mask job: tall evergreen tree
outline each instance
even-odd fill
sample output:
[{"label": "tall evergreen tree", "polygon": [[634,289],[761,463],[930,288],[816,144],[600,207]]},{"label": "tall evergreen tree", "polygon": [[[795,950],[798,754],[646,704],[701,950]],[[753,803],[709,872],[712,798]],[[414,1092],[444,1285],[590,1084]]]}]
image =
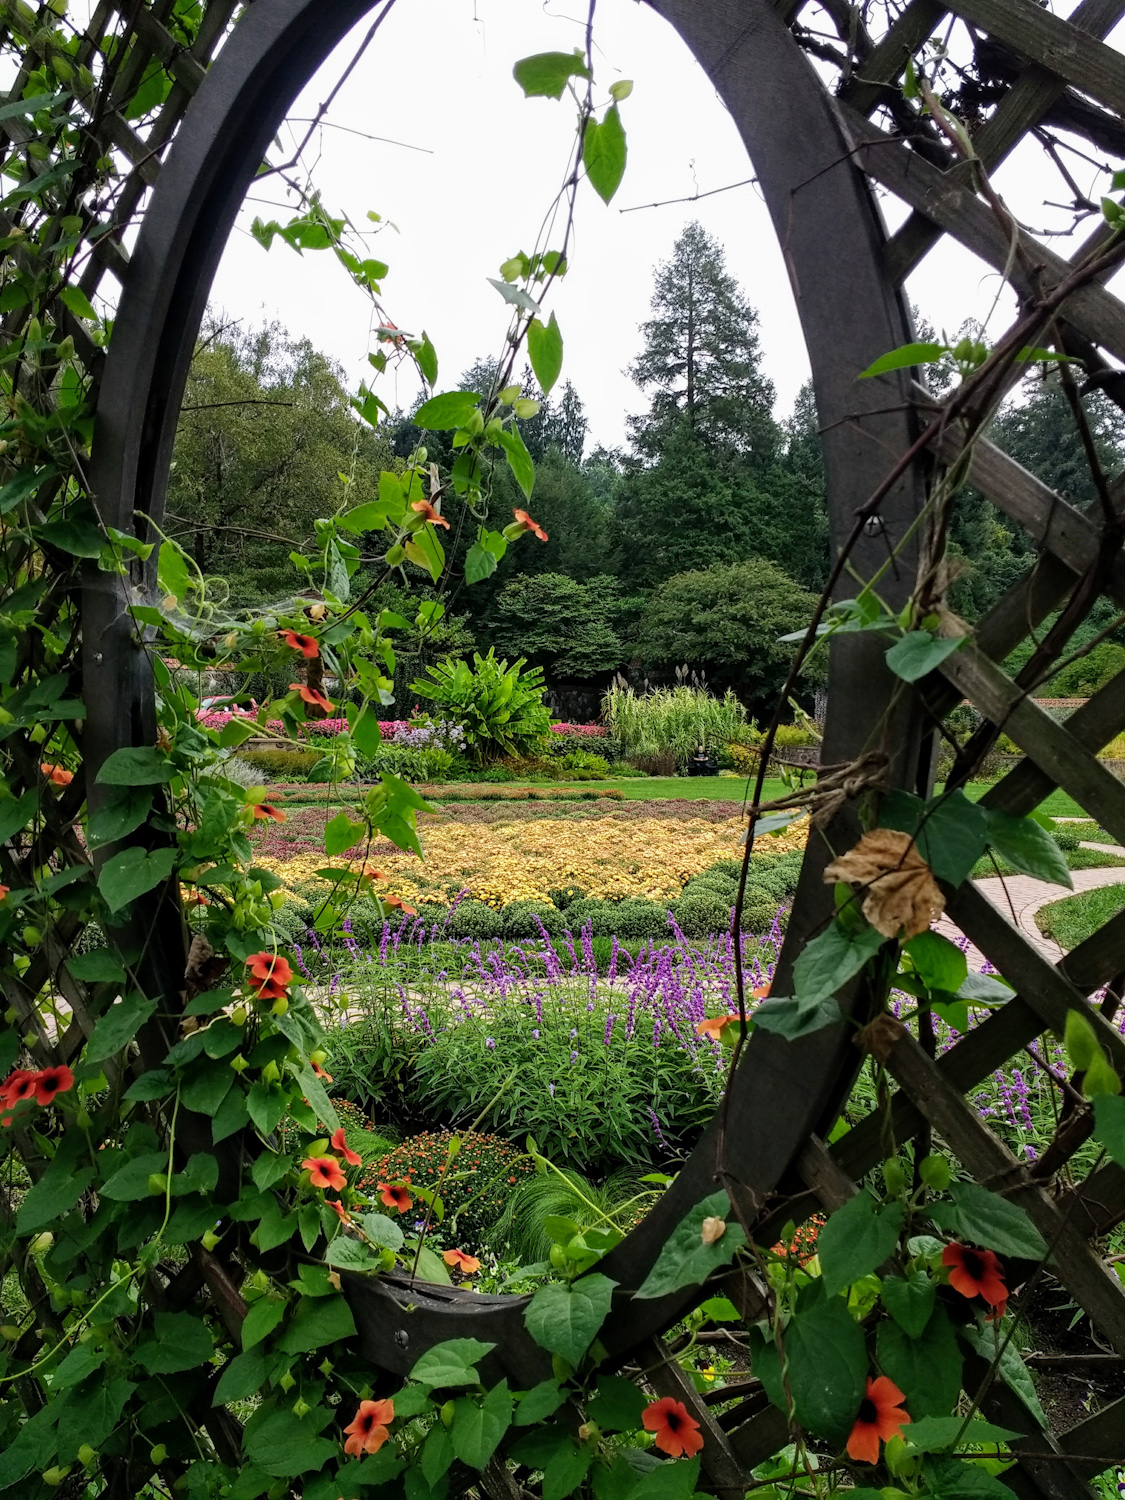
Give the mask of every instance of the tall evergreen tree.
[{"label": "tall evergreen tree", "polygon": [[775,389],[762,372],[757,314],[727,271],[723,251],[696,221],[687,226],[674,246],[672,259],[657,268],[651,307],[654,316],[641,326],[645,346],[628,372],[642,390],[652,393],[649,413],[629,420],[635,449],[646,458],[659,458],[670,431],[682,423],[712,448],[767,462],[776,447],[777,429],[771,415]]}]

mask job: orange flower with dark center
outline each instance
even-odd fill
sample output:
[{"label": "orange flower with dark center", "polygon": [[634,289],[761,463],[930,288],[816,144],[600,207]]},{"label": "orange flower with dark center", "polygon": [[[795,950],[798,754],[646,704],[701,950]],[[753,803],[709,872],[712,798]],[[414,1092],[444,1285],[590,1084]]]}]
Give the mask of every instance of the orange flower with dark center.
[{"label": "orange flower with dark center", "polygon": [[333,1082],[333,1076],[326,1071],[320,1063],[313,1061],[311,1065],[313,1071],[316,1076],[323,1079],[328,1082]]},{"label": "orange flower with dark center", "polygon": [[7,897],[10,892],[10,887],[0,884],[0,901],[3,901]]},{"label": "orange flower with dark center", "polygon": [[912,1419],[900,1405],[905,1399],[904,1393],[886,1376],[874,1378],[867,1377],[865,1395],[861,1401],[858,1414],[846,1444],[846,1451],[853,1460],[873,1464],[878,1463],[880,1439],[885,1442],[894,1436],[901,1436],[901,1427]]},{"label": "orange flower with dark center", "polygon": [[995,1310],[996,1316],[1003,1317],[1008,1297],[1003,1265],[993,1251],[975,1249],[957,1242],[946,1245],[942,1253],[942,1264],[950,1269],[949,1284],[967,1299],[978,1295]]},{"label": "orange flower with dark center", "polygon": [[447,1266],[457,1269],[466,1275],[471,1275],[480,1270],[481,1264],[480,1260],[457,1249],[451,1249],[443,1252],[443,1260]]},{"label": "orange flower with dark center", "polygon": [[338,1199],[325,1198],[328,1207],[335,1212],[342,1225],[350,1225],[353,1219]]},{"label": "orange flower with dark center", "polygon": [[287,814],[271,803],[262,803],[252,806],[252,815],[255,820],[272,820],[281,823],[287,821]]},{"label": "orange flower with dark center", "polygon": [[524,510],[516,508],[512,511],[516,521],[525,532],[529,530],[540,540],[546,543],[549,539],[548,533]]},{"label": "orange flower with dark center", "polygon": [[262,1000],[275,1000],[284,996],[294,975],[288,961],[276,954],[264,950],[250,956],[246,961],[258,998]]},{"label": "orange flower with dark center", "polygon": [[722,1033],[727,1026],[740,1021],[740,1015],[733,1013],[706,1019],[697,1024],[696,1029],[698,1035],[720,1040]]},{"label": "orange flower with dark center", "polygon": [[51,1104],[58,1093],[69,1091],[74,1085],[74,1074],[67,1065],[59,1065],[40,1071],[32,1076],[35,1100],[41,1106],[45,1107]]},{"label": "orange flower with dark center", "polygon": [[331,713],[334,709],[334,705],[319,690],[311,688],[305,684],[289,683],[289,689],[298,693],[304,702],[322,709],[327,713]]},{"label": "orange flower with dark center", "polygon": [[59,765],[41,762],[40,769],[52,784],[60,788],[68,786],[73,780],[74,773]]},{"label": "orange flower with dark center", "polygon": [[376,1191],[380,1193],[382,1204],[394,1208],[398,1213],[407,1212],[413,1207],[413,1199],[410,1194],[406,1183],[389,1183],[381,1182],[376,1184]]},{"label": "orange flower with dark center", "polygon": [[422,515],[427,523],[444,527],[450,530],[450,524],[433,506],[429,500],[421,499],[411,503],[411,509],[417,513]]},{"label": "orange flower with dark center", "polygon": [[666,1397],[649,1404],[642,1413],[642,1424],[645,1430],[655,1434],[655,1447],[672,1458],[690,1457],[701,1450],[704,1444],[700,1431],[700,1425],[690,1414],[684,1404],[670,1397]]},{"label": "orange flower with dark center", "polygon": [[340,1154],[347,1165],[356,1166],[362,1165],[362,1157],[347,1145],[344,1128],[340,1127],[332,1134],[330,1142],[331,1148]]},{"label": "orange flower with dark center", "polygon": [[305,658],[310,659],[316,658],[319,654],[319,647],[317,641],[314,637],[299,633],[290,629],[281,632],[282,638],[286,645],[302,654]]},{"label": "orange flower with dark center", "polygon": [[0,1108],[10,1110],[23,1100],[34,1097],[36,1074],[28,1070],[16,1068],[0,1086]]},{"label": "orange flower with dark center", "polygon": [[394,1419],[394,1407],[392,1399],[362,1401],[353,1422],[343,1430],[348,1436],[345,1446],[345,1453],[358,1457],[364,1453],[371,1455],[377,1453],[389,1437],[389,1425]]},{"label": "orange flower with dark center", "polygon": [[346,1187],[347,1180],[338,1163],[334,1157],[310,1157],[302,1161],[301,1166],[310,1173],[311,1185],[319,1189],[331,1188],[338,1191]]},{"label": "orange flower with dark center", "polygon": [[399,897],[394,895],[385,895],[380,898],[385,906],[400,909],[405,913],[412,916],[418,915],[416,909],[410,906]]}]

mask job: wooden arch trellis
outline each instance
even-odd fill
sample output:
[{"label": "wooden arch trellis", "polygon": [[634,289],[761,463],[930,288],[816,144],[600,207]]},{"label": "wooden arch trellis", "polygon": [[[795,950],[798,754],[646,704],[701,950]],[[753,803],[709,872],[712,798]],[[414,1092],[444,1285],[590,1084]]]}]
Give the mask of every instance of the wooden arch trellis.
[{"label": "wooden arch trellis", "polygon": [[[910,56],[954,18],[966,23],[1004,78],[972,138],[980,162],[992,168],[1044,119],[1125,157],[1125,59],[1102,40],[1125,13],[1125,0],[1083,0],[1067,21],[1026,0],[910,0],[878,25],[865,10],[832,0],[822,9],[840,35],[831,49],[805,29],[801,0],[653,0],[710,75],[743,135],[784,250],[813,365],[835,542],[892,470],[899,475],[852,555],[859,572],[870,575],[918,517],[932,474],[957,457],[956,429],[927,430],[929,397],[904,373],[857,385],[859,371],[912,336],[900,286],[944,234],[1011,279],[1026,307],[1057,301],[1067,343],[1094,367],[1125,358],[1125,305],[1023,231],[1017,253],[968,168],[901,94]],[[83,207],[93,251],[79,285],[91,295],[108,275],[120,285],[119,309],[107,359],[69,311],[58,315],[100,388],[90,481],[104,523],[145,534],[138,512],[159,519],[182,389],[211,280],[236,211],[290,101],[335,44],[374,7],[364,0],[255,0],[235,21],[236,0],[208,0],[188,34],[171,0],[100,0],[77,59],[88,62],[107,28],[118,28],[113,77],[89,112],[88,153],[113,152],[128,170],[110,208]],[[997,663],[1095,572],[1103,592],[1125,609],[1125,564],[1118,550],[1106,564],[1101,523],[1047,488],[985,440],[975,443],[970,481],[1034,540],[1037,562],[962,648],[910,693],[898,698],[877,637],[858,635],[835,642],[824,761],[848,763],[867,750],[871,726],[892,709],[881,745],[889,757],[884,786],[927,792],[933,763],[933,725],[964,697],[1019,744],[1027,759],[988,792],[987,805],[1023,814],[1060,786],[1125,844],[1125,788],[1096,760],[1096,751],[1125,727],[1125,677],[1105,687],[1061,725],[1036,706]],[[600,1267],[620,1284],[601,1340],[616,1363],[642,1359],[655,1386],[688,1402],[705,1430],[704,1467],[719,1494],[741,1494],[753,1467],[787,1441],[786,1419],[756,1391],[720,1423],[661,1350],[660,1336],[693,1305],[692,1292],[645,1303],[631,1299],[682,1214],[715,1187],[717,1168],[765,1244],[784,1221],[839,1206],[882,1155],[881,1120],[870,1116],[831,1147],[823,1144],[853,1085],[859,1059],[846,1028],[836,1027],[793,1042],[755,1032],[737,1072],[717,1164],[715,1123],[657,1209]],[[888,1053],[897,1140],[934,1129],[975,1178],[1002,1186],[1055,1246],[1055,1272],[1109,1347],[1125,1360],[1125,1292],[1091,1243],[1125,1216],[1125,1171],[1113,1164],[1070,1188],[1016,1160],[964,1097],[989,1073],[1078,1006],[1091,1015],[1117,1067],[1125,1065],[1115,999],[1125,970],[1125,914],[1053,966],[971,883],[950,898],[950,914],[1018,992],[937,1060],[908,1033]],[[155,586],[141,566],[124,580],[88,569],[82,607],[85,787],[76,779],[49,817],[46,836],[71,864],[89,859],[70,830],[85,801],[97,806],[96,770],[119,747],[153,742],[153,681],[127,608]],[[545,1355],[525,1335],[521,1300],[346,1278],[365,1353],[388,1371],[405,1372],[430,1344],[468,1333],[496,1342],[495,1367],[523,1386],[542,1378]],[[64,915],[6,999],[39,1035],[31,1049],[40,1065],[76,1057],[107,997],[60,968],[79,926]],[[1125,1456],[1125,1396],[1066,1431],[1027,1440],[1009,1483],[1022,1495],[1085,1495],[1088,1475]],[[181,992],[185,959],[183,923],[172,896],[134,903],[133,926],[158,938],[144,944],[144,988],[170,1000]],[[822,879],[828,844],[810,843],[781,967],[782,977],[831,908]],[[208,1294],[237,1321],[240,1301],[223,1262],[196,1247],[190,1267],[166,1290],[169,1306]],[[173,83],[146,127],[128,121],[119,106],[153,68]],[[49,980],[61,984],[74,1022],[57,1038],[39,1025],[33,998]],[[30,39],[16,99],[46,47],[34,16],[6,0],[0,21]],[[887,235],[870,183],[897,195],[911,211],[901,229]],[[139,1068],[159,1065],[172,1038],[158,1021],[141,1033]],[[908,544],[883,592],[895,606],[910,595],[914,554]],[[13,886],[46,849],[3,849],[2,878]],[[859,833],[847,804],[828,828],[828,842],[846,849]],[[728,1287],[749,1320],[762,1313],[752,1283],[739,1276]],[[983,1406],[1003,1422],[1019,1398],[992,1383]],[[211,1142],[206,1121],[186,1113],[178,1125],[187,1145]],[[0,119],[0,133],[16,151],[32,131],[19,116]],[[36,767],[13,750],[10,770],[33,786]],[[122,232],[143,207],[140,235],[129,255]],[[498,1467],[486,1479],[491,1493],[515,1493]],[[862,1019],[866,994],[852,987],[844,1008]],[[221,1423],[210,1427],[220,1453],[233,1451]]]}]

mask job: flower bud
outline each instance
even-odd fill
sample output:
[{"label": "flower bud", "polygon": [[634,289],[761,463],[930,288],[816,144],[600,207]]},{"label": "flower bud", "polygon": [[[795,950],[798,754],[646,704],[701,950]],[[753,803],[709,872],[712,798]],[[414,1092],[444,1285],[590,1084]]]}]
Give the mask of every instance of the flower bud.
[{"label": "flower bud", "polygon": [[167,1174],[157,1173],[152,1173],[148,1179],[148,1193],[154,1196],[166,1194],[168,1186],[168,1179]]},{"label": "flower bud", "polygon": [[309,1060],[314,1064],[322,1066],[327,1062],[327,1053],[323,1048],[319,1048],[309,1054]]},{"label": "flower bud", "polygon": [[[511,385],[504,388],[499,394],[499,400],[502,404],[511,405],[520,397],[521,389],[520,385]],[[519,261],[513,261],[505,263],[510,266],[513,265],[519,266],[523,263]]]},{"label": "flower bud", "polygon": [[243,1005],[238,1005],[232,1010],[230,1018],[234,1025],[241,1027],[245,1025],[247,1018],[247,1008]]},{"label": "flower bud", "polygon": [[311,1406],[301,1398],[291,1407],[295,1415],[299,1418],[303,1418],[311,1410]]},{"label": "flower bud", "polygon": [[440,1413],[441,1420],[443,1424],[447,1429],[451,1427],[455,1416],[455,1404],[453,1400],[448,1400],[442,1407]]},{"label": "flower bud", "polygon": [[205,1251],[212,1252],[221,1240],[212,1230],[208,1230],[201,1238],[201,1242]]},{"label": "flower bud", "polygon": [[288,1370],[280,1377],[278,1383],[282,1390],[287,1393],[295,1386],[296,1380]]},{"label": "flower bud", "polygon": [[327,1356],[318,1367],[319,1371],[323,1374],[326,1379],[331,1375],[334,1367],[332,1362]]},{"label": "flower bud", "polygon": [[275,1016],[283,1016],[287,1013],[289,1006],[289,1001],[284,995],[275,1000],[271,1008],[272,1012]]},{"label": "flower bud", "polygon": [[98,1451],[87,1443],[83,1443],[80,1447],[77,1454],[78,1461],[84,1466],[88,1466],[98,1458]]},{"label": "flower bud", "polygon": [[600,1429],[596,1423],[590,1422],[586,1422],[579,1427],[577,1435],[580,1442],[584,1442],[596,1441],[600,1434]]},{"label": "flower bud", "polygon": [[30,1245],[30,1252],[34,1255],[44,1254],[53,1246],[54,1240],[53,1232],[45,1231],[35,1236]]},{"label": "flower bud", "polygon": [[237,1073],[241,1073],[249,1067],[247,1060],[243,1057],[241,1053],[236,1053],[230,1062],[229,1066]]},{"label": "flower bud", "polygon": [[897,1157],[892,1157],[883,1162],[883,1172],[884,1180],[888,1193],[893,1196],[897,1196],[905,1190],[907,1183],[905,1167]]},{"label": "flower bud", "polygon": [[555,1379],[560,1382],[568,1381],[573,1373],[573,1368],[561,1355],[552,1355],[552,1371]]},{"label": "flower bud", "polygon": [[385,560],[388,566],[396,566],[400,564],[404,561],[406,556],[405,549],[402,545],[397,544],[389,548],[385,556]]},{"label": "flower bud", "polygon": [[484,430],[484,419],[482,414],[479,409],[474,409],[470,414],[468,418],[463,425],[463,430],[468,432],[473,436],[479,436]]},{"label": "flower bud", "polygon": [[530,398],[520,398],[513,403],[513,409],[516,417],[522,420],[533,418],[540,411],[540,403]]},{"label": "flower bud", "polygon": [[944,1157],[936,1154],[931,1154],[924,1158],[919,1165],[919,1174],[922,1181],[927,1187],[935,1191],[944,1191],[951,1183],[951,1171],[948,1163]]},{"label": "flower bud", "polygon": [[93,1122],[89,1113],[84,1107],[80,1107],[76,1113],[75,1118],[75,1122],[78,1127],[85,1130],[90,1128]]},{"label": "flower bud", "polygon": [[149,1457],[150,1461],[154,1466],[158,1466],[164,1462],[167,1457],[167,1447],[163,1444],[156,1444],[150,1451]]},{"label": "flower bud", "polygon": [[716,1243],[726,1234],[727,1224],[721,1217],[709,1216],[704,1219],[701,1228],[701,1244],[706,1245],[711,1245]]},{"label": "flower bud", "polygon": [[280,1077],[280,1072],[275,1061],[271,1059],[263,1068],[261,1074],[262,1081],[268,1084],[278,1081]]},{"label": "flower bud", "polygon": [[14,1025],[19,1019],[18,1011],[13,1007],[9,1007],[4,1014],[5,1023],[10,1026]]},{"label": "flower bud", "polygon": [[0,1325],[0,1338],[10,1342],[16,1342],[20,1337],[21,1331],[18,1326],[10,1324]]},{"label": "flower bud", "polygon": [[54,1488],[62,1484],[69,1474],[71,1466],[67,1465],[62,1467],[54,1466],[43,1472],[42,1477],[45,1483]]}]

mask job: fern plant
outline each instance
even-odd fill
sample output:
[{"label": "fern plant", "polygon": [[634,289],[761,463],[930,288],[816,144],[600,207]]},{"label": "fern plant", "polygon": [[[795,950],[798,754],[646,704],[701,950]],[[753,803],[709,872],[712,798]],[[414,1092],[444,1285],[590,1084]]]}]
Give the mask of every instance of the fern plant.
[{"label": "fern plant", "polygon": [[526,669],[526,658],[519,658],[511,667],[491,649],[485,658],[474,652],[472,667],[465,660],[450,658],[426,668],[429,676],[411,684],[412,691],[434,702],[439,716],[464,727],[464,749],[477,766],[495,761],[502,756],[530,756],[543,747],[550,730],[550,715],[543,702],[544,684],[541,668]]}]

